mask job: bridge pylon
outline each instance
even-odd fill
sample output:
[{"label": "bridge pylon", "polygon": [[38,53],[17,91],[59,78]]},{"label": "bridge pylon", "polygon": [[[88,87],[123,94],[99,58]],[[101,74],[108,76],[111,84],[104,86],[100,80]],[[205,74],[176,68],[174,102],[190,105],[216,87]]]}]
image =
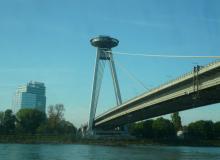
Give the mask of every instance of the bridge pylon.
[{"label": "bridge pylon", "polygon": [[92,46],[97,47],[96,61],[95,66],[93,83],[92,94],[90,109],[90,114],[88,128],[88,132],[91,136],[94,132],[94,122],[98,101],[101,85],[102,80],[103,76],[104,66],[106,62],[108,62],[110,67],[111,74],[113,82],[116,100],[117,105],[120,105],[122,102],[120,90],[116,72],[113,56],[111,50],[112,48],[117,46],[119,42],[117,39],[107,36],[99,36],[91,39],[90,42]]}]

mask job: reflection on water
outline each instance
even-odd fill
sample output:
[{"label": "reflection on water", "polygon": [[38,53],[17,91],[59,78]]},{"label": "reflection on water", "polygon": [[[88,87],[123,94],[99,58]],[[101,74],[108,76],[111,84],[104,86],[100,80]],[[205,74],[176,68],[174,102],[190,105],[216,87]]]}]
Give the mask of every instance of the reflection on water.
[{"label": "reflection on water", "polygon": [[133,145],[125,147],[116,147],[93,145],[59,145],[61,144],[54,145],[50,145],[40,144],[36,145],[16,144],[0,144],[0,160],[74,160],[72,159],[81,160],[119,160],[153,160],[151,159],[158,160],[208,160],[220,160],[220,148],[202,147],[178,147],[156,146],[137,146]]}]

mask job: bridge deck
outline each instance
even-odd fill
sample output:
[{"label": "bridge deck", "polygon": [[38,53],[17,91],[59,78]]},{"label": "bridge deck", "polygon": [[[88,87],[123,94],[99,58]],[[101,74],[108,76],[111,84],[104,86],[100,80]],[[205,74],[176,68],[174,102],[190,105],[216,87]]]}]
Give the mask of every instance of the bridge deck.
[{"label": "bridge deck", "polygon": [[[130,123],[139,120],[150,118],[164,114],[170,113],[176,111],[183,110],[191,108],[219,102],[220,98],[219,99],[220,94],[217,93],[220,83],[220,62],[214,62],[200,69],[198,77],[199,81],[199,92],[195,92],[195,87],[193,83],[193,79],[195,78],[195,73],[193,71],[181,76],[176,79],[149,91],[126,102],[121,105],[114,108],[96,117],[95,122],[95,127],[103,127],[110,126],[114,127],[118,125],[122,125],[126,123]],[[199,96],[195,102],[195,97],[199,93]],[[155,114],[152,110],[156,110]],[[213,95],[210,97],[208,96]]]}]

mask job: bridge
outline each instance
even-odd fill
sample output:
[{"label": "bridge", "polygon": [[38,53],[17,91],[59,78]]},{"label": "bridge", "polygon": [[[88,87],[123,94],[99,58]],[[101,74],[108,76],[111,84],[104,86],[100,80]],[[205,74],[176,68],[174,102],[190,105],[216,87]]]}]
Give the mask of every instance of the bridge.
[{"label": "bridge", "polygon": [[201,68],[196,67],[194,71],[186,74],[176,79],[149,91],[126,102],[96,117],[94,122],[95,128],[110,129],[130,123],[163,115],[175,112],[203,106],[220,102],[220,62],[216,62]]},{"label": "bridge", "polygon": [[[92,97],[90,115],[90,120],[88,124],[84,125],[88,133],[92,134],[94,130],[101,130],[106,131],[113,130],[118,127],[131,123],[155,117],[175,112],[194,108],[212,104],[220,102],[220,62],[217,61],[209,64],[206,66],[198,66],[194,67],[192,72],[187,73],[175,79],[134,98],[123,103],[122,102],[115,68],[111,48],[117,46],[119,41],[110,37],[106,36],[101,36],[95,38],[91,40],[92,45],[98,48],[97,51],[96,64],[94,78]],[[95,113],[98,101],[98,97],[101,85],[101,81],[102,77],[100,69],[100,61],[109,61],[113,80],[116,98],[117,106],[96,117],[95,118]]]}]

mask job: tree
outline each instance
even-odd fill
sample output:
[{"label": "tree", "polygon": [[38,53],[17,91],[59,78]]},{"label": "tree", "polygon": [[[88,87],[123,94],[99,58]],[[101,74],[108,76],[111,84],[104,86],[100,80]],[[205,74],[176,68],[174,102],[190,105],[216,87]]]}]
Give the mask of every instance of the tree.
[{"label": "tree", "polygon": [[4,118],[4,112],[0,112],[0,134],[3,134],[4,132],[4,128],[3,124]]},{"label": "tree", "polygon": [[4,124],[3,123],[4,117],[4,112],[0,112],[0,125]]},{"label": "tree", "polygon": [[143,137],[144,135],[144,133],[143,122],[137,122],[139,123],[134,123],[130,125],[129,130],[129,131],[131,134],[132,135],[133,135],[137,137]]},{"label": "tree", "polygon": [[220,138],[220,121],[219,121],[215,123],[214,124],[214,130],[215,136],[216,138]]},{"label": "tree", "polygon": [[54,105],[50,105],[48,111],[48,125],[47,129],[48,128],[50,133],[57,134],[60,132],[60,125],[61,123],[64,119],[64,105],[62,104],[58,104]]},{"label": "tree", "polygon": [[52,125],[57,125],[57,124],[65,118],[63,118],[64,116],[64,109],[65,111],[64,106],[63,104],[57,104],[55,105],[50,105],[48,111],[48,117],[49,115],[48,120],[52,123],[54,124]]},{"label": "tree", "polygon": [[8,109],[4,112],[4,117],[2,114],[1,117],[3,116],[2,126],[3,126],[5,134],[13,134],[15,130],[15,121],[16,119],[14,115],[13,114],[12,110]]},{"label": "tree", "polygon": [[179,116],[179,112],[176,112],[171,115],[172,122],[176,131],[176,132],[180,130],[182,130],[181,117]]},{"label": "tree", "polygon": [[155,138],[159,139],[162,138],[170,138],[175,136],[175,130],[173,124],[168,120],[163,118],[159,118],[155,120],[154,119],[152,126],[152,130],[153,128]]},{"label": "tree", "polygon": [[76,133],[76,127],[71,123],[67,121],[65,121],[64,116],[64,105],[62,104],[58,104],[54,105],[50,105],[48,111],[48,118],[46,123],[41,125],[38,129],[37,128],[38,133],[43,134],[68,134],[75,135]]},{"label": "tree", "polygon": [[153,134],[154,135],[152,127],[154,120],[147,120],[143,122],[143,132],[144,138],[153,138]]},{"label": "tree", "polygon": [[63,120],[62,122],[61,120],[61,128],[63,133],[66,134],[72,134],[76,135],[77,129],[71,122]]},{"label": "tree", "polygon": [[62,120],[64,115],[64,109],[65,111],[64,106],[63,104],[57,104],[55,105],[50,105],[48,110],[48,114],[49,118],[56,118],[58,120]]},{"label": "tree", "polygon": [[136,136],[136,137],[147,138],[152,138],[153,136],[153,130],[152,128],[153,120],[145,120],[147,121],[137,122],[139,123],[134,123],[129,126],[129,130],[130,134]]},{"label": "tree", "polygon": [[188,127],[188,133],[190,137],[198,139],[213,139],[214,137],[214,125],[212,121],[208,121],[200,120],[201,121],[197,121],[189,124]]},{"label": "tree", "polygon": [[19,132],[25,133],[32,134],[36,133],[36,129],[43,123],[46,121],[46,114],[38,110],[34,109],[20,109],[17,113],[16,115],[18,120],[17,128]]}]

